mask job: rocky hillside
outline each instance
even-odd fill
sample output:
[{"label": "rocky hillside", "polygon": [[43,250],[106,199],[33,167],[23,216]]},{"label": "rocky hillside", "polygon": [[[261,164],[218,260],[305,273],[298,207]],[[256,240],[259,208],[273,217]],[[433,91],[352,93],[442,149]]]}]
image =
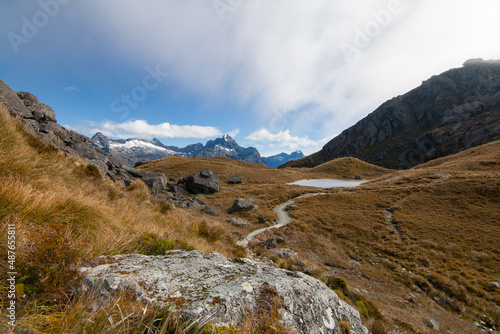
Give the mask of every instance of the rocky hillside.
[{"label": "rocky hillside", "polygon": [[267,166],[274,168],[278,168],[277,167],[286,163],[290,161],[300,159],[304,157],[304,155],[302,151],[298,150],[289,154],[283,152],[279,154],[267,157],[263,157],[263,160]]},{"label": "rocky hillside", "polygon": [[11,115],[21,120],[25,130],[32,136],[37,139],[56,148],[60,149],[70,155],[81,159],[87,164],[94,166],[97,173],[110,179],[115,182],[121,183],[128,186],[137,178],[142,179],[150,188],[154,194],[158,194],[161,189],[165,188],[167,180],[163,174],[141,171],[137,169],[122,165],[121,161],[116,159],[96,146],[92,140],[85,136],[69,130],[58,124],[56,118],[54,110],[47,105],[40,102],[37,97],[30,93],[26,92],[15,92],[6,84],[0,79],[0,104],[4,105]]},{"label": "rocky hillside", "polygon": [[424,81],[421,86],[401,96],[396,97],[386,102],[373,112],[353,126],[344,131],[325,145],[320,151],[300,160],[287,163],[280,167],[312,167],[336,158],[352,156],[373,164],[394,169],[405,169],[441,157],[456,153],[466,149],[500,139],[500,61],[484,61],[480,58],[466,61],[463,67],[450,70]]}]

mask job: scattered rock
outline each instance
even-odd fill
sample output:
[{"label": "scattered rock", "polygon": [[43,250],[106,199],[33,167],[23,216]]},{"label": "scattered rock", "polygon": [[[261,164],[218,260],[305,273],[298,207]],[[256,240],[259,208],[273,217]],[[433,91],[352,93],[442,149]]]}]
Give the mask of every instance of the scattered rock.
[{"label": "scattered rock", "polygon": [[495,288],[500,289],[500,282],[491,282],[489,285]]},{"label": "scattered rock", "polygon": [[233,176],[229,177],[229,178],[227,182],[229,184],[240,184],[242,183],[242,179],[240,177],[236,176]]},{"label": "scattered rock", "polygon": [[162,173],[151,172],[137,169],[126,166],[121,167],[131,175],[142,180],[151,190],[154,195],[158,195],[161,192],[167,191],[167,180],[164,174]]},{"label": "scattered rock", "polygon": [[234,231],[236,232],[232,232],[232,234],[236,235],[239,239],[239,240],[243,240],[243,236],[242,235],[240,232]]},{"label": "scattered rock", "polygon": [[256,314],[263,309],[260,301],[264,296],[263,291],[272,290],[279,301],[278,305],[282,323],[299,333],[341,333],[339,322],[346,321],[351,325],[351,334],[368,334],[368,330],[362,325],[358,311],[339,299],[337,295],[320,281],[304,274],[263,265],[247,259],[238,259],[236,264],[214,251],[207,255],[197,251],[170,251],[164,256],[148,256],[135,254],[113,256],[101,258],[113,262],[82,269],[84,287],[100,290],[99,298],[104,302],[111,294],[126,290],[134,291],[138,299],[159,306],[182,304],[182,311],[186,318],[194,320],[209,316],[214,326],[240,327],[246,314]]},{"label": "scattered rock", "polygon": [[193,200],[193,201],[198,203],[199,204],[203,206],[204,204],[206,207],[207,203],[204,201],[203,201],[201,197],[199,196],[201,195],[198,195],[194,197]]},{"label": "scattered rock", "polygon": [[210,215],[216,215],[216,209],[212,207],[207,205],[204,209],[203,212]]},{"label": "scattered rock", "polygon": [[258,222],[262,224],[268,223],[266,219],[265,219],[263,215],[259,215],[258,218]]},{"label": "scattered rock", "polygon": [[429,328],[431,328],[435,330],[439,331],[439,323],[437,321],[430,319],[432,320],[429,320],[427,324]]},{"label": "scattered rock", "polygon": [[219,181],[217,177],[210,169],[207,168],[189,175],[183,177],[179,179],[178,184],[184,184],[187,191],[194,194],[211,194],[220,191]]},{"label": "scattered rock", "polygon": [[281,258],[294,260],[295,258],[295,251],[289,248],[280,248],[278,249],[272,249],[271,251],[277,255]]},{"label": "scattered rock", "polygon": [[174,186],[169,189],[169,192],[173,193],[179,197],[190,196],[191,194],[185,189],[184,185],[176,185],[178,186]]},{"label": "scattered rock", "polygon": [[228,220],[232,225],[240,227],[246,227],[248,224],[248,222],[242,219],[233,217]]},{"label": "scattered rock", "polygon": [[258,243],[257,246],[260,246],[266,249],[271,249],[276,248],[277,243],[277,239],[273,238]]},{"label": "scattered rock", "polygon": [[244,198],[239,198],[235,200],[232,206],[229,210],[229,213],[240,212],[246,212],[251,210],[254,209],[255,206],[253,205],[252,201],[243,199]]}]

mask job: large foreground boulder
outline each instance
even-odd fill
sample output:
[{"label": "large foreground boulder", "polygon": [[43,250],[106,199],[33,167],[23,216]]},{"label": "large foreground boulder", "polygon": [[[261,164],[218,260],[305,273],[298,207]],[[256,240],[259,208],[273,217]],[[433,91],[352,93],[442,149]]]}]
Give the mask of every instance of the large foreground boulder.
[{"label": "large foreground boulder", "polygon": [[193,194],[211,194],[220,191],[219,181],[217,177],[210,169],[207,168],[189,175],[183,177],[179,179],[178,184],[184,186],[186,190]]},{"label": "large foreground boulder", "polygon": [[282,322],[299,333],[343,333],[338,322],[349,322],[352,334],[368,334],[367,330],[362,324],[356,310],[338,298],[336,294],[320,281],[304,274],[262,265],[247,259],[238,259],[233,262],[218,253],[213,252],[207,255],[199,251],[172,251],[163,256],[127,255],[119,255],[102,258],[105,264],[82,269],[84,286],[94,289],[100,289],[103,300],[111,293],[125,289],[134,291],[138,299],[161,306],[172,305],[179,305],[184,315],[193,320],[209,316],[214,325],[240,327],[245,315],[258,314],[263,290],[274,291],[279,300],[280,313]]}]

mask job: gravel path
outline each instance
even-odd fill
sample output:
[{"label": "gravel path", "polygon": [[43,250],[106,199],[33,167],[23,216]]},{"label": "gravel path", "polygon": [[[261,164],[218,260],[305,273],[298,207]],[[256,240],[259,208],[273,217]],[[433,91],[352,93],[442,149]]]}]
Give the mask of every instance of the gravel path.
[{"label": "gravel path", "polygon": [[273,229],[280,228],[285,226],[289,224],[292,220],[292,219],[286,208],[297,200],[304,198],[313,197],[315,196],[326,195],[326,193],[311,193],[299,196],[292,199],[275,207],[273,211],[278,215],[277,223],[275,225],[260,229],[254,231],[249,234],[242,240],[237,242],[237,245],[247,247],[250,241],[251,241],[258,235],[268,230]]}]

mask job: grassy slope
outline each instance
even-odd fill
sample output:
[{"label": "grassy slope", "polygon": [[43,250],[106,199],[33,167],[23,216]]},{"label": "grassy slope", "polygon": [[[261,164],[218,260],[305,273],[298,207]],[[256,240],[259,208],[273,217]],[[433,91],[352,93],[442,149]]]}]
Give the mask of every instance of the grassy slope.
[{"label": "grassy slope", "polygon": [[[17,248],[16,269],[20,275],[17,280],[18,312],[18,330],[25,329],[34,333],[43,330],[47,332],[81,332],[82,328],[70,328],[66,326],[78,326],[80,319],[75,316],[91,317],[77,307],[85,302],[71,298],[70,287],[78,278],[77,266],[99,255],[145,251],[138,243],[143,233],[153,233],[171,241],[170,246],[182,248],[191,245],[206,252],[215,250],[228,256],[234,256],[239,250],[235,248],[232,236],[227,234],[212,217],[201,216],[197,213],[183,210],[171,210],[168,205],[153,198],[148,188],[139,180],[126,188],[101,177],[92,172],[83,161],[68,156],[24,133],[16,120],[0,105],[0,202],[0,227],[2,236],[7,236],[7,223],[16,225]],[[1,272],[1,311],[0,332],[5,332],[5,306],[7,302],[5,284],[7,243],[5,238],[0,244]],[[139,308],[139,319],[142,313],[139,306],[128,304],[127,309]],[[96,313],[95,317],[107,322],[107,317]],[[204,234],[200,235],[200,226],[203,226]],[[102,332],[95,329],[87,332]]]},{"label": "grassy slope", "polygon": [[[226,213],[236,198],[255,198],[258,208],[246,213],[240,213],[239,216],[251,222],[250,227],[235,229],[239,232],[244,234],[249,232],[257,227],[257,217],[261,214],[269,221],[273,221],[275,214],[272,210],[277,205],[289,199],[308,192],[316,192],[317,188],[290,186],[285,184],[303,179],[316,178],[344,178],[353,179],[357,174],[366,179],[374,178],[378,175],[386,174],[392,171],[368,164],[353,158],[341,158],[311,170],[305,169],[298,170],[292,169],[279,170],[257,164],[234,160],[224,157],[208,158],[188,158],[172,156],[143,164],[139,167],[152,171],[163,172],[167,176],[175,179],[204,168],[209,168],[218,176],[222,191],[213,195],[205,196],[204,200],[210,205],[216,208],[221,220],[225,220],[234,215],[230,215]],[[244,180],[242,184],[230,185],[226,183],[227,179],[235,174]],[[227,223],[225,228],[231,228]]]},{"label": "grassy slope", "polygon": [[271,253],[255,247],[255,251],[271,258],[287,268],[304,268],[317,276],[335,275],[347,278],[351,289],[362,289],[361,295],[379,308],[386,318],[386,326],[409,332],[425,332],[430,330],[426,324],[429,319],[440,321],[442,329],[458,332],[475,332],[472,322],[462,321],[458,316],[478,320],[481,313],[498,322],[499,293],[488,284],[498,280],[500,266],[498,252],[500,233],[498,222],[500,214],[499,197],[500,175],[499,162],[500,142],[495,142],[452,156],[439,159],[406,171],[391,172],[352,158],[337,159],[311,169],[274,169],[224,158],[206,159],[171,157],[145,164],[142,168],[163,172],[175,178],[206,167],[212,168],[222,182],[232,175],[239,175],[245,182],[240,185],[222,185],[222,192],[209,196],[208,201],[219,209],[221,220],[230,217],[225,212],[236,197],[255,198],[259,208],[239,215],[252,223],[246,228],[237,228],[225,225],[227,229],[244,234],[261,227],[256,223],[258,214],[263,214],[270,222],[276,215],[271,211],[275,205],[305,192],[318,192],[318,189],[284,185],[288,182],[306,178],[350,178],[358,174],[375,180],[356,189],[328,190],[328,195],[300,200],[291,211],[295,221],[285,229],[270,231],[252,243],[281,235],[287,242],[283,247],[290,247],[297,251],[299,265],[278,259]]}]

